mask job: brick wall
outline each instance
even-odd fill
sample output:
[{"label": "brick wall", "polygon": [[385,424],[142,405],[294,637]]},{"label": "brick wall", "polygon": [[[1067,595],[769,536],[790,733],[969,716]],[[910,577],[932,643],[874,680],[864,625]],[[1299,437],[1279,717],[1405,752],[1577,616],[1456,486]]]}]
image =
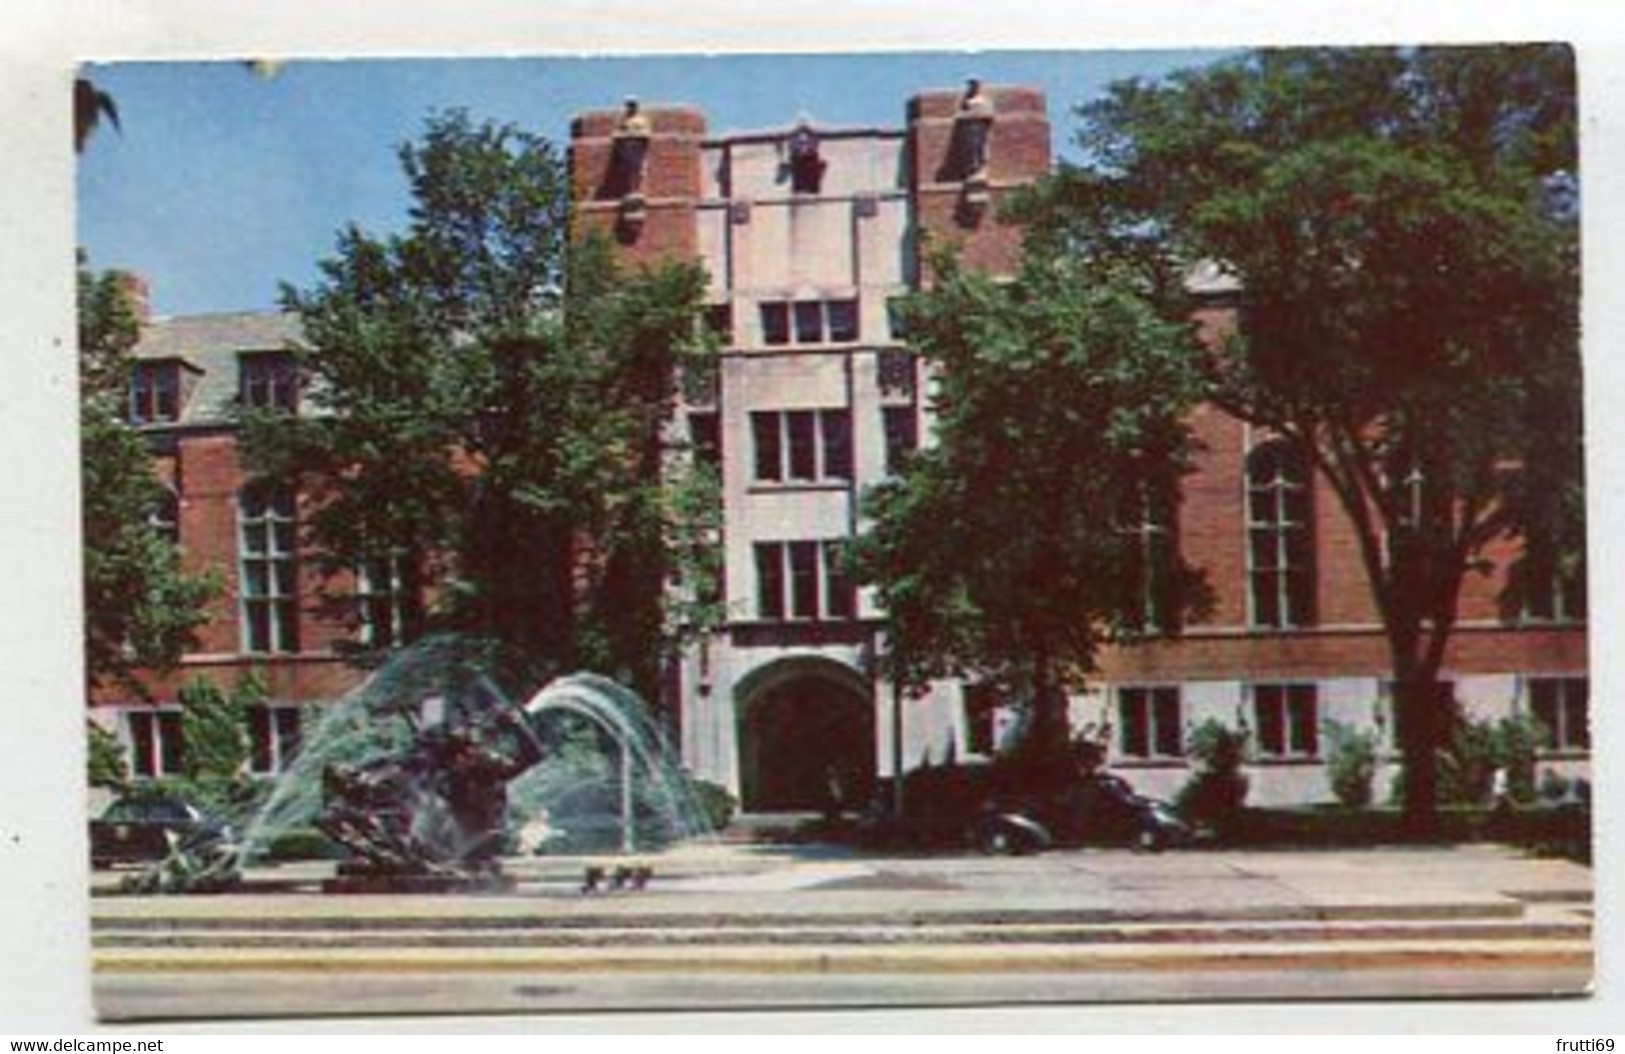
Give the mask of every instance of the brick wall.
[{"label": "brick wall", "polygon": [[571,123],[570,176],[574,203],[573,234],[578,238],[594,232],[609,238],[621,260],[632,265],[652,264],[664,259],[694,260],[698,252],[695,205],[701,193],[700,147],[705,131],[705,118],[698,110],[686,107],[662,106],[642,108],[650,132],[641,185],[644,207],[640,224],[628,223],[622,184],[617,176],[615,130],[622,111],[602,110],[583,114]]},{"label": "brick wall", "polygon": [[1043,93],[1031,88],[986,86],[981,90],[991,99],[994,117],[987,137],[987,203],[979,208],[970,204],[955,155],[956,120],[963,92],[954,90],[927,91],[913,97],[907,105],[910,197],[915,216],[917,264],[924,285],[930,282],[929,254],[938,246],[952,246],[968,269],[993,273],[1008,273],[1014,265],[1021,241],[1021,229],[1002,221],[998,213],[1012,191],[1044,175],[1050,168],[1050,130]]}]

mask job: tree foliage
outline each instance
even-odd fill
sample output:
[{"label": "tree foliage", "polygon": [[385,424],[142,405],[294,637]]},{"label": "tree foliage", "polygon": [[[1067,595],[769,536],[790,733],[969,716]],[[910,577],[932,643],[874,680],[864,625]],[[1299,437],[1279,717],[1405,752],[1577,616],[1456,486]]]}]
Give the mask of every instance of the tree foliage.
[{"label": "tree foliage", "polygon": [[933,378],[934,441],[916,455],[901,476],[873,489],[866,508],[873,525],[855,544],[859,579],[874,584],[888,620],[886,661],[889,674],[911,688],[939,675],[969,675],[1002,681],[1017,697],[1034,701],[1032,729],[1039,749],[1055,755],[1065,736],[1064,688],[1080,684],[1104,638],[1144,632],[1150,593],[1165,605],[1164,619],[1196,598],[1188,568],[1147,562],[1137,525],[1146,499],[1166,500],[1175,493],[1192,444],[1184,418],[1201,394],[1199,355],[1191,325],[1157,317],[1127,274],[1111,262],[1032,253],[1009,283],[967,272],[946,256],[936,264],[937,283],[905,304],[909,338]]},{"label": "tree foliage", "polygon": [[126,421],[130,353],[138,338],[138,320],[118,273],[92,274],[81,259],[78,277],[81,407],[82,530],[87,683],[114,685],[143,696],[136,671],[170,669],[194,640],[194,631],[208,619],[205,605],[217,587],[212,578],[184,574],[176,546],[153,527],[152,516],[165,492],[155,474],[148,442]]},{"label": "tree foliage", "polygon": [[284,305],[302,321],[306,411],[296,420],[265,414],[250,417],[246,430],[251,465],[264,474],[298,479],[311,538],[330,572],[394,554],[406,571],[409,633],[432,625],[487,633],[519,646],[547,671],[584,667],[633,679],[644,692],[653,689],[665,613],[662,594],[690,524],[682,473],[663,473],[663,437],[678,369],[705,350],[696,320],[704,279],[698,267],[673,265],[621,274],[602,244],[570,245],[566,166],[551,143],[511,126],[477,122],[457,111],[431,117],[421,138],[399,149],[413,204],[405,233],[379,237],[348,226],[313,288],[283,290]]},{"label": "tree foliage", "polygon": [[1485,548],[1497,539],[1521,535],[1531,556],[1513,577],[1514,591],[1542,588],[1555,567],[1573,573],[1583,553],[1578,340],[1578,224],[1573,60],[1565,46],[1264,51],[1153,83],[1127,82],[1081,114],[1085,165],[1062,172],[1029,207],[1049,241],[1080,253],[1108,249],[1135,261],[1166,307],[1181,306],[1177,288],[1198,261],[1216,261],[1243,288],[1239,327],[1212,355],[1218,401],[1237,416],[1302,446],[1352,522],[1394,666],[1411,817],[1419,828],[1432,824],[1435,756],[1446,726],[1447,695],[1438,682],[1466,576],[1484,568]]}]

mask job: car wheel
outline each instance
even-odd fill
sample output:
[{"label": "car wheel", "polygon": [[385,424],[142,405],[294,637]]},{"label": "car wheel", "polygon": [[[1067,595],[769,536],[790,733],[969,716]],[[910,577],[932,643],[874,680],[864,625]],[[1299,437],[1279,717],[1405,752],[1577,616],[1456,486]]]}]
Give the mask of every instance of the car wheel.
[{"label": "car wheel", "polygon": [[1136,842],[1136,848],[1141,851],[1153,853],[1160,853],[1165,847],[1164,841],[1160,832],[1153,828],[1145,828],[1139,832]]},{"label": "car wheel", "polygon": [[995,823],[981,825],[975,835],[975,843],[978,850],[985,855],[994,856],[1016,856],[1021,850],[1013,831],[1003,825]]}]

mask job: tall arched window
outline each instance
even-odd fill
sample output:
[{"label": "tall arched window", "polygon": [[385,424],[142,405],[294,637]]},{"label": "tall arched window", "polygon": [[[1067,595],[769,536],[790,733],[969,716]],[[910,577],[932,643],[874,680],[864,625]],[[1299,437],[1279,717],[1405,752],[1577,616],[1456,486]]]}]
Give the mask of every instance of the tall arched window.
[{"label": "tall arched window", "polygon": [[1175,634],[1180,628],[1178,514],[1176,493],[1173,487],[1152,479],[1142,479],[1124,491],[1118,514],[1118,528],[1130,541],[1128,572],[1135,591],[1134,604],[1128,613],[1131,624],[1138,630],[1149,633]]},{"label": "tall arched window", "polygon": [[1300,448],[1282,439],[1272,439],[1256,447],[1247,459],[1247,495],[1248,561],[1250,620],[1254,626],[1285,628],[1314,623],[1314,546],[1312,490],[1308,459]]},{"label": "tall arched window", "polygon": [[282,653],[298,651],[296,505],[292,489],[264,481],[245,486],[239,494],[239,589],[242,617],[242,650],[248,653]]}]

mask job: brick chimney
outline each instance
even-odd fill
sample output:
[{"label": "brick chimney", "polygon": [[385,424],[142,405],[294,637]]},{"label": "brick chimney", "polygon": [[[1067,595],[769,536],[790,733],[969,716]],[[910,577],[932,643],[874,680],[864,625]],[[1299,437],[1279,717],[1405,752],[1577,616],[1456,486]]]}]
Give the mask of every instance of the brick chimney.
[{"label": "brick chimney", "polygon": [[150,285],[145,278],[133,272],[120,270],[114,272],[115,279],[121,292],[128,301],[137,320],[142,326],[150,323],[152,316],[151,306]]}]

